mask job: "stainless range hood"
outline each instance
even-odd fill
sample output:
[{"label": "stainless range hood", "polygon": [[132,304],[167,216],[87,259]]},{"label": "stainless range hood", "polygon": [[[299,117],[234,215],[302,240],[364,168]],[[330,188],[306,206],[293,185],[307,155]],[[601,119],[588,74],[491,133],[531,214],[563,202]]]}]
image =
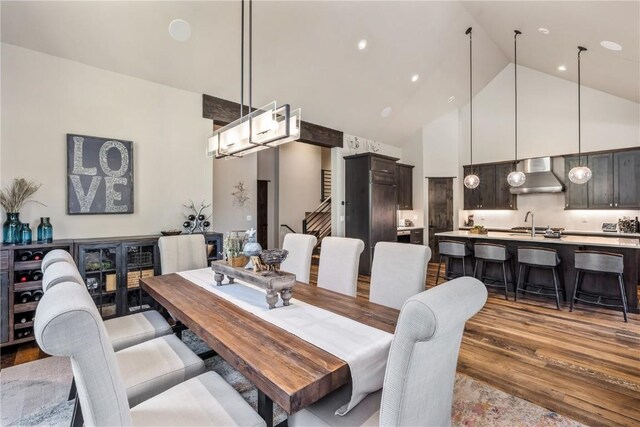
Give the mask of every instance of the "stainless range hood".
[{"label": "stainless range hood", "polygon": [[551,157],[533,158],[523,161],[524,167],[523,171],[526,177],[525,183],[519,187],[510,187],[511,194],[551,193],[556,193],[564,191],[564,186],[551,170]]}]

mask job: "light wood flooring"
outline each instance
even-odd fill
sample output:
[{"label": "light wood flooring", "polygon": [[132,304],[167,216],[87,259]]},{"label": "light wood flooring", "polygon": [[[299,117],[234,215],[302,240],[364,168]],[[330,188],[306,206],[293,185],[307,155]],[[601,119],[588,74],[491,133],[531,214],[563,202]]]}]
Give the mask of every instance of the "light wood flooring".
[{"label": "light wood flooring", "polygon": [[[571,314],[566,304],[559,312],[553,302],[529,297],[514,302],[511,294],[508,302],[501,293],[490,291],[490,297],[484,308],[467,323],[460,352],[458,370],[502,390],[592,426],[640,426],[640,314],[630,314],[628,323],[624,324],[621,312],[581,305],[576,306]],[[358,297],[369,298],[369,276],[359,276]],[[430,264],[427,277],[427,288],[435,284],[437,264]],[[313,265],[311,281],[315,283],[317,276],[317,267]]]},{"label": "light wood flooring", "polygon": [[[517,302],[504,300],[504,296],[492,292],[484,309],[467,323],[459,358],[459,371],[490,384],[504,391],[593,426],[640,426],[640,314],[629,314],[629,323],[625,324],[619,312],[580,305],[571,314],[566,305],[558,312],[550,302],[528,298]],[[44,357],[34,343],[2,351],[2,368]],[[358,297],[369,298],[369,277],[359,276]],[[431,287],[435,282],[436,264],[430,264],[426,286]],[[317,279],[317,266],[312,266],[312,284]]]}]

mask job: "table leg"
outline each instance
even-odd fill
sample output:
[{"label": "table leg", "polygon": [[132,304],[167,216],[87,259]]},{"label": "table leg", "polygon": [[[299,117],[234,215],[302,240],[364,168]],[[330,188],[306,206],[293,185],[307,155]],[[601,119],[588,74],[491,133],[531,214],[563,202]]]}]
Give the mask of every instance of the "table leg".
[{"label": "table leg", "polygon": [[266,395],[262,391],[258,390],[258,414],[265,420],[267,427],[273,427],[273,401]]},{"label": "table leg", "polygon": [[214,275],[214,279],[216,283],[217,286],[221,286],[222,284],[223,278],[224,280],[224,275],[220,273],[216,272]]},{"label": "table leg", "polygon": [[283,289],[280,294],[283,301],[283,305],[286,306],[287,306],[290,304],[290,300],[292,296],[292,290],[290,289]]},{"label": "table leg", "polygon": [[274,309],[277,303],[279,298],[278,296],[278,292],[272,289],[268,289],[267,292],[265,299],[269,307],[269,309]]}]

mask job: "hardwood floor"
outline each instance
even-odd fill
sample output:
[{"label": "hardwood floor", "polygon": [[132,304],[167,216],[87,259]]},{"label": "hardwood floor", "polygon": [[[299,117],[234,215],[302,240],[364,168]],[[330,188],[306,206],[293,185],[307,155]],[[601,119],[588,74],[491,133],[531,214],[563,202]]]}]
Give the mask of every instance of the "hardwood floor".
[{"label": "hardwood floor", "polygon": [[[566,303],[559,312],[552,301],[530,298],[506,301],[503,294],[490,291],[490,296],[484,308],[467,323],[460,352],[458,370],[507,392],[590,425],[612,425],[640,426],[640,314],[629,314],[629,322],[624,324],[621,312],[581,305],[576,306],[571,314]],[[369,277],[359,276],[358,297],[369,298]],[[435,284],[437,265],[430,263],[427,278],[427,288]],[[317,280],[317,266],[312,268],[312,284]]]},{"label": "hardwood floor", "polygon": [[[615,425],[640,426],[640,314],[629,314],[629,323],[624,323],[620,312],[580,305],[571,314],[565,304],[559,312],[550,301],[529,299],[504,301],[504,296],[491,292],[489,299],[483,310],[467,323],[459,357],[459,371],[486,382],[502,390],[590,425]],[[11,349],[3,349],[2,368],[44,357],[34,343]],[[369,298],[369,277],[359,276],[358,297]],[[436,264],[430,264],[426,283],[430,288],[435,282]],[[317,266],[312,266],[311,280],[314,285],[317,278]]]}]

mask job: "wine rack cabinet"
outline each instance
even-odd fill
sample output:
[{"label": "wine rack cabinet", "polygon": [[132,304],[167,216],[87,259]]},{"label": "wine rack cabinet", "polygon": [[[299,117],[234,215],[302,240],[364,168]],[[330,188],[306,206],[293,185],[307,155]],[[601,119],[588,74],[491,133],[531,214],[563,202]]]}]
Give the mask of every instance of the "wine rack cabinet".
[{"label": "wine rack cabinet", "polygon": [[33,329],[36,308],[42,295],[42,278],[41,265],[42,259],[46,253],[54,249],[63,249],[73,254],[73,242],[69,240],[61,240],[50,243],[37,243],[26,245],[0,245],[0,347],[28,342],[34,340]]}]

